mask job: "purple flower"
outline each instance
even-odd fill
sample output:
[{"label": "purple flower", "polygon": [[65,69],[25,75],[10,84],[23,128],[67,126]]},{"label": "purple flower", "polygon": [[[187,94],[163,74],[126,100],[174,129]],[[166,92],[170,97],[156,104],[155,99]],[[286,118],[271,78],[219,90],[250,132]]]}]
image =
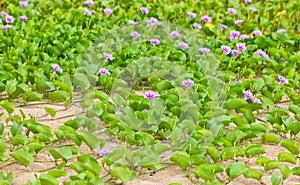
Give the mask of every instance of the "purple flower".
[{"label": "purple flower", "polygon": [[6,16],[6,21],[7,23],[11,23],[14,22],[14,18],[11,16]]},{"label": "purple flower", "polygon": [[235,23],[236,24],[240,26],[241,26],[241,24],[245,21],[243,20],[236,20]]},{"label": "purple flower", "polygon": [[240,32],[238,31],[233,30],[231,31],[230,32],[230,36],[234,39],[238,38],[240,34]]},{"label": "purple flower", "polygon": [[260,99],[256,99],[255,98],[254,103],[259,104],[261,104],[262,103]]},{"label": "purple flower", "polygon": [[100,149],[96,150],[96,153],[101,154],[99,155],[104,156],[112,152],[111,151],[111,150],[106,149],[98,150]]},{"label": "purple flower", "polygon": [[231,52],[233,55],[234,56],[236,57],[239,53],[240,55],[240,51],[235,49],[234,48]]},{"label": "purple flower", "polygon": [[285,78],[279,74],[278,73],[279,83],[282,84],[288,84],[289,83],[287,78]]},{"label": "purple flower", "polygon": [[62,73],[63,71],[63,69],[58,66],[60,65],[56,64],[52,64],[53,70],[54,70],[53,73],[54,74],[58,73],[56,72]]},{"label": "purple flower", "polygon": [[188,12],[188,15],[191,19],[196,17],[196,14],[192,12]]},{"label": "purple flower", "polygon": [[244,98],[245,100],[250,99],[253,103],[255,100],[255,98],[250,90],[246,91],[243,91],[243,93],[245,97]]},{"label": "purple flower", "polygon": [[153,17],[151,17],[150,20],[146,20],[148,27],[151,27],[156,24],[156,25],[160,25],[162,23],[158,21],[159,20]]},{"label": "purple flower", "polygon": [[244,0],[245,3],[251,3],[253,1],[251,0]]},{"label": "purple flower", "polygon": [[258,50],[257,51],[258,57],[264,57],[268,62],[270,60],[269,55],[265,53],[265,52],[260,49]]},{"label": "purple flower", "polygon": [[22,8],[26,7],[28,4],[28,2],[26,1],[20,1],[19,4]]},{"label": "purple flower", "polygon": [[231,49],[229,46],[223,45],[222,44],[221,48],[224,54],[228,55],[229,53],[230,55]]},{"label": "purple flower", "polygon": [[263,33],[259,30],[254,30],[253,33],[255,36],[261,36],[262,34]]},{"label": "purple flower", "polygon": [[2,19],[0,19],[0,23],[2,23]]},{"label": "purple flower", "polygon": [[92,6],[94,3],[94,1],[92,0],[86,0],[86,4],[89,6]]},{"label": "purple flower", "polygon": [[144,95],[144,98],[146,98],[150,100],[151,100],[157,96],[155,92],[151,91],[147,91]]},{"label": "purple flower", "polygon": [[187,43],[183,42],[179,42],[178,45],[181,49],[185,49],[190,47],[189,46]]},{"label": "purple flower", "polygon": [[111,73],[107,70],[109,69],[104,68],[100,68],[99,71],[99,73],[104,75],[109,74]]},{"label": "purple flower", "polygon": [[140,9],[141,13],[144,14],[148,14],[149,12],[147,8],[143,7],[141,8]]},{"label": "purple flower", "polygon": [[112,14],[113,12],[113,10],[109,8],[105,8],[104,11],[105,14],[108,15]]},{"label": "purple flower", "polygon": [[90,10],[86,8],[84,14],[85,15],[91,16],[95,11],[94,10]]},{"label": "purple flower", "polygon": [[135,38],[135,39],[141,36],[142,35],[135,31],[131,33],[131,36]]},{"label": "purple flower", "polygon": [[243,34],[239,36],[239,39],[242,40],[249,38],[250,38],[250,36],[246,34]]},{"label": "purple flower", "polygon": [[202,54],[206,54],[210,52],[210,49],[206,48],[199,48],[199,50]]},{"label": "purple flower", "polygon": [[205,22],[211,22],[211,18],[207,15],[203,15],[205,16],[202,16],[202,21]]},{"label": "purple flower", "polygon": [[180,34],[176,31],[172,31],[170,34],[171,37],[175,39],[176,38],[180,36]]},{"label": "purple flower", "polygon": [[1,15],[4,17],[8,16],[8,13],[7,13],[3,11],[2,10]]},{"label": "purple flower", "polygon": [[230,13],[228,14],[236,14],[237,13],[235,9],[231,8],[229,8],[226,10]]},{"label": "purple flower", "polygon": [[244,43],[240,43],[236,44],[236,45],[239,51],[240,50],[241,51],[246,50],[246,47]]},{"label": "purple flower", "polygon": [[186,79],[188,80],[183,80],[182,83],[183,86],[187,88],[191,86],[193,83],[194,85],[194,81],[190,79]]},{"label": "purple flower", "polygon": [[106,61],[111,60],[113,60],[114,59],[112,55],[108,53],[104,52],[103,55]]},{"label": "purple flower", "polygon": [[150,42],[153,46],[155,46],[159,44],[160,44],[160,40],[158,39],[151,39]]},{"label": "purple flower", "polygon": [[29,19],[25,16],[20,16],[20,20],[25,21],[27,21]]},{"label": "purple flower", "polygon": [[3,25],[2,28],[6,30],[7,32],[8,30],[9,29],[13,26],[9,25]]},{"label": "purple flower", "polygon": [[248,10],[254,12],[256,12],[258,10],[254,7],[249,7]]},{"label": "purple flower", "polygon": [[286,32],[286,30],[284,29],[280,29],[276,31],[278,32],[276,33],[281,34]]},{"label": "purple flower", "polygon": [[223,24],[220,24],[222,32],[223,30],[228,28],[228,26]]},{"label": "purple flower", "polygon": [[137,25],[139,23],[132,20],[129,20],[128,23],[133,26]]},{"label": "purple flower", "polygon": [[194,29],[198,30],[202,28],[203,27],[199,24],[195,23],[193,25]]}]

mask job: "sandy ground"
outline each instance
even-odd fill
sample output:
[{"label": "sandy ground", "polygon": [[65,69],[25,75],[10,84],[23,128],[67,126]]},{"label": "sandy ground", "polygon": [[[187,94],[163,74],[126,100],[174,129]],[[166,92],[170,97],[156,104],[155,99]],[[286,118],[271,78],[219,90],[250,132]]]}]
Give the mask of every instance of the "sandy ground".
[{"label": "sandy ground", "polygon": [[[75,118],[75,112],[79,112],[78,108],[70,107],[66,109],[62,103],[35,105],[32,103],[21,108],[29,119],[29,115],[36,117],[36,122],[51,126],[55,130],[66,121]],[[167,185],[170,183],[179,183],[184,185],[197,184],[203,184],[202,180],[196,181],[195,178],[193,183],[178,166],[172,166],[156,172],[148,172],[129,182],[125,183],[127,185]],[[2,168],[0,170],[6,174],[11,171],[13,171],[15,177],[13,183],[15,185],[19,185],[23,184],[39,175],[40,173],[49,169],[55,168],[55,164],[52,162],[34,162],[33,164],[26,168],[18,163],[15,163]],[[277,154],[281,151],[285,151],[285,149],[277,145],[266,145],[267,153],[263,155],[271,159],[277,159]],[[241,176],[228,183],[232,185],[251,185],[262,184],[255,180],[247,179]],[[291,176],[283,182],[286,185],[290,185],[300,183],[300,176]],[[42,160],[51,160],[52,158],[48,154],[46,150],[37,155],[35,159]],[[49,107],[57,110],[57,115],[53,118],[46,114],[45,107]],[[270,177],[271,179],[271,172],[268,172],[263,176],[262,181],[266,184],[271,184]],[[248,167],[261,169],[263,168],[254,163],[255,158],[249,162]],[[86,145],[82,145],[80,148],[81,153],[91,153],[91,152]],[[63,181],[68,181],[69,177],[64,177],[59,179],[61,185]],[[300,166],[300,162],[298,157],[297,165],[293,165],[286,163],[291,167]],[[72,170],[68,170],[68,176],[77,174]],[[105,146],[112,149],[116,147],[109,143]],[[224,167],[232,161],[223,162]],[[246,158],[239,158],[240,161],[246,161]],[[18,108],[16,108],[15,113],[19,113]],[[223,173],[218,175],[222,179]],[[3,119],[8,115],[5,115],[1,118]]]}]

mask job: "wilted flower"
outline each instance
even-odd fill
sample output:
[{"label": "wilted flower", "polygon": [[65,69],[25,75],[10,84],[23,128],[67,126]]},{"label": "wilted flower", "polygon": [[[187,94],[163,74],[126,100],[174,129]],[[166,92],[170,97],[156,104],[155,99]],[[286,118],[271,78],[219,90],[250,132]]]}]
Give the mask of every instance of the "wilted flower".
[{"label": "wilted flower", "polygon": [[14,18],[13,17],[8,15],[7,17],[6,15],[6,21],[7,23],[11,23],[14,22]]},{"label": "wilted flower", "polygon": [[170,34],[171,37],[175,39],[176,38],[180,36],[180,34],[176,31],[172,31]]},{"label": "wilted flower", "polygon": [[187,43],[183,42],[179,42],[178,45],[181,49],[185,49],[190,47],[189,46]]},{"label": "wilted flower", "polygon": [[141,13],[144,14],[148,14],[149,12],[147,8],[143,7],[141,8],[140,9]]},{"label": "wilted flower", "polygon": [[3,11],[2,10],[1,15],[4,17],[8,16],[8,13],[7,13]]},{"label": "wilted flower", "polygon": [[109,8],[105,8],[104,11],[105,14],[108,15],[112,14],[113,12],[113,10]]},{"label": "wilted flower", "polygon": [[226,9],[228,10],[229,14],[236,14],[237,13],[235,9],[231,8]]},{"label": "wilted flower", "polygon": [[108,70],[109,69],[104,68],[100,68],[99,71],[99,73],[104,75],[109,74],[110,74]]},{"label": "wilted flower", "polygon": [[269,55],[265,53],[265,52],[260,49],[258,50],[257,51],[258,57],[264,57],[268,62],[270,60]]},{"label": "wilted flower", "polygon": [[239,36],[239,39],[242,40],[249,38],[250,38],[250,36],[246,34],[243,34]]},{"label": "wilted flower", "polygon": [[263,33],[259,30],[254,30],[253,33],[255,36],[261,36],[262,34]]},{"label": "wilted flower", "polygon": [[230,52],[236,57],[239,53],[240,55],[240,51],[235,49],[234,49]]},{"label": "wilted flower", "polygon": [[131,36],[135,38],[137,38],[141,36],[142,35],[135,31],[131,33]]},{"label": "wilted flower", "polygon": [[230,36],[234,39],[238,38],[240,34],[240,32],[238,31],[233,30],[231,31],[230,32]]},{"label": "wilted flower", "polygon": [[95,11],[94,10],[90,10],[86,8],[84,14],[84,15],[88,15],[91,16]]},{"label": "wilted flower", "polygon": [[137,25],[139,23],[132,20],[129,20],[128,23],[133,26]]},{"label": "wilted flower", "polygon": [[202,21],[205,22],[211,22],[211,18],[207,15],[203,15],[205,16],[202,16]]},{"label": "wilted flower", "polygon": [[255,100],[255,98],[250,90],[246,91],[243,91],[243,93],[245,97],[244,98],[245,100],[250,99],[253,103]]},{"label": "wilted flower", "polygon": [[224,53],[228,55],[229,53],[230,55],[231,49],[229,46],[223,45],[222,44],[221,48],[223,52]]},{"label": "wilted flower", "polygon": [[287,31],[284,29],[280,29],[276,32],[279,34],[285,33]]},{"label": "wilted flower", "polygon": [[191,18],[195,18],[196,16],[196,14],[192,12],[188,12],[188,16]]},{"label": "wilted flower", "polygon": [[26,1],[20,1],[19,4],[22,8],[26,7],[28,4],[28,2]]},{"label": "wilted flower", "polygon": [[156,97],[156,93],[152,91],[147,91],[144,95],[144,97],[150,100],[151,100]]},{"label": "wilted flower", "polygon": [[103,55],[106,61],[111,60],[113,60],[114,59],[112,55],[108,53],[104,52]]},{"label": "wilted flower", "polygon": [[227,29],[229,27],[227,25],[221,24],[220,23],[221,29],[222,30]]},{"label": "wilted flower", "polygon": [[245,20],[236,20],[235,23],[236,24],[240,26],[244,21]]},{"label": "wilted flower", "polygon": [[25,16],[20,16],[20,20],[25,21],[27,21],[29,19]]},{"label": "wilted flower", "polygon": [[254,7],[249,7],[248,10],[254,12],[256,12],[258,10]]},{"label": "wilted flower", "polygon": [[150,42],[153,46],[155,46],[159,44],[160,44],[160,40],[158,39],[151,39]]},{"label": "wilted flower", "polygon": [[279,83],[282,84],[288,84],[289,83],[287,78],[285,78],[279,74],[278,73]]},{"label": "wilted flower", "polygon": [[183,80],[182,83],[183,86],[187,88],[191,86],[193,83],[194,85],[194,81],[190,79],[186,79],[188,80]]},{"label": "wilted flower", "polygon": [[101,154],[99,155],[104,156],[112,152],[111,151],[111,150],[106,149],[98,150],[100,149],[96,150],[96,153]]},{"label": "wilted flower", "polygon": [[240,50],[241,51],[246,50],[246,47],[244,43],[240,43],[236,44],[236,45],[239,51]]},{"label": "wilted flower", "polygon": [[52,64],[53,70],[54,70],[53,73],[56,74],[58,72],[62,73],[63,71],[63,69],[58,66],[60,65],[56,64]]},{"label": "wilted flower", "polygon": [[8,30],[9,29],[13,26],[9,25],[3,25],[2,28],[6,30],[7,32]]},{"label": "wilted flower", "polygon": [[197,30],[202,28],[203,27],[199,24],[195,23],[193,25],[194,29],[196,29]]},{"label": "wilted flower", "polygon": [[261,101],[261,100],[256,98],[254,101],[254,103],[259,104],[263,103]]},{"label": "wilted flower", "polygon": [[89,6],[92,6],[94,3],[94,1],[92,0],[86,0],[86,4]]},{"label": "wilted flower", "polygon": [[210,52],[210,49],[206,48],[200,48],[199,50],[202,54],[206,54]]}]

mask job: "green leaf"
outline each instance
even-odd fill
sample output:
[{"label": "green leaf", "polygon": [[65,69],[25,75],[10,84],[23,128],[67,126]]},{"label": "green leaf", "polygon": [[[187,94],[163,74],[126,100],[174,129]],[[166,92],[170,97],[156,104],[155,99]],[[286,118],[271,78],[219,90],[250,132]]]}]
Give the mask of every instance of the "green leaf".
[{"label": "green leaf", "polygon": [[139,163],[140,166],[144,168],[150,168],[154,170],[159,170],[161,168],[161,164],[159,160],[157,158],[151,157],[147,157],[147,156],[143,158],[142,158],[140,162]]},{"label": "green leaf", "polygon": [[266,148],[265,147],[258,144],[251,144],[247,146],[245,153],[248,158],[250,158],[256,155],[264,154],[266,152]]},{"label": "green leaf", "polygon": [[11,143],[15,146],[22,144],[25,144],[27,141],[27,137],[25,135],[19,134],[15,136],[10,138]]},{"label": "green leaf", "polygon": [[0,138],[0,153],[4,153],[6,151],[7,147],[6,143],[4,139]]},{"label": "green leaf", "polygon": [[294,167],[291,171],[293,175],[295,175],[300,176],[300,167],[298,166],[296,167]]},{"label": "green leaf", "polygon": [[76,73],[74,79],[74,85],[79,86],[79,87],[81,91],[85,91],[89,89],[91,84],[90,83],[90,82],[85,74],[81,73]]},{"label": "green leaf", "polygon": [[243,108],[248,108],[250,107],[250,103],[249,105],[245,100],[237,99],[231,99],[229,100],[228,100],[226,104],[226,108],[229,110],[233,110],[234,108],[238,113],[240,109]]},{"label": "green leaf", "polygon": [[109,170],[109,171],[112,177],[114,178],[121,179],[122,182],[127,182],[132,179],[135,175],[135,172],[132,171],[126,167],[116,167]]},{"label": "green leaf", "polygon": [[252,178],[258,180],[260,180],[262,178],[263,174],[260,170],[252,168],[253,169],[249,169],[244,172],[243,175],[245,178]]},{"label": "green leaf", "polygon": [[220,152],[219,151],[219,150],[214,147],[208,147],[207,150],[207,152],[215,163],[216,163],[220,160],[221,156]]},{"label": "green leaf", "polygon": [[69,100],[70,98],[70,94],[66,91],[60,90],[56,90],[58,91],[50,92],[49,95],[49,99],[53,102],[62,101]]},{"label": "green leaf", "polygon": [[28,152],[23,149],[19,149],[21,150],[16,150],[11,153],[10,156],[11,156],[21,163],[25,166],[27,167],[28,166],[34,161],[33,155],[32,154]]},{"label": "green leaf", "polygon": [[280,167],[280,163],[278,161],[274,160],[270,160],[267,162],[266,163],[264,167],[266,168],[264,169],[268,171],[274,169],[275,169]]},{"label": "green leaf", "polygon": [[298,163],[297,162],[297,158],[294,154],[287,152],[280,152],[278,155],[278,160],[281,162],[288,162],[294,164]]},{"label": "green leaf", "polygon": [[292,172],[288,166],[286,165],[281,165],[280,168],[279,168],[282,175],[283,180],[287,179],[291,174]]},{"label": "green leaf", "polygon": [[247,168],[245,164],[246,163],[240,162],[236,162],[229,164],[226,169],[226,172],[228,176],[232,179],[234,179],[241,175],[242,174],[247,170]]},{"label": "green leaf", "polygon": [[57,178],[61,177],[66,176],[68,175],[67,171],[58,169],[52,169],[54,170],[49,170],[48,173],[48,175],[52,175],[50,176]]},{"label": "green leaf", "polygon": [[0,106],[1,106],[10,114],[14,112],[14,107],[12,103],[7,100],[3,100],[0,102]]},{"label": "green leaf", "polygon": [[17,84],[19,84],[15,81],[7,81],[6,84],[6,89],[5,89],[8,94],[8,95],[12,95],[17,89]]},{"label": "green leaf", "polygon": [[39,178],[39,179],[41,183],[42,184],[53,185],[57,185],[59,184],[57,179],[51,176],[52,175],[45,174],[41,174]]},{"label": "green leaf", "polygon": [[199,166],[194,169],[194,173],[197,178],[201,178],[205,180],[206,181],[214,181],[216,178],[215,174],[210,171],[204,168],[208,166],[205,164],[203,164]]},{"label": "green leaf", "polygon": [[101,142],[102,141],[90,132],[84,130],[80,130],[79,132],[78,130],[78,135],[82,136],[83,140],[91,149],[95,149],[95,148],[99,147],[99,146]]},{"label": "green leaf", "polygon": [[45,107],[45,111],[52,117],[55,117],[56,115],[56,110],[52,108]]},{"label": "green leaf", "polygon": [[277,144],[280,143],[280,139],[274,134],[268,133],[264,134],[262,136],[262,141],[265,143],[273,143]]},{"label": "green leaf", "polygon": [[179,167],[185,171],[187,171],[190,167],[191,166],[190,155],[185,152],[181,151],[177,151],[175,152],[174,152],[170,158],[170,160],[177,164],[178,166],[179,164]]},{"label": "green leaf", "polygon": [[296,155],[300,154],[299,153],[299,145],[294,141],[286,139],[285,139],[281,141],[280,144],[281,146],[287,149],[292,153]]},{"label": "green leaf", "polygon": [[282,182],[282,178],[278,176],[276,172],[272,172],[271,181],[272,185],[280,185]]}]

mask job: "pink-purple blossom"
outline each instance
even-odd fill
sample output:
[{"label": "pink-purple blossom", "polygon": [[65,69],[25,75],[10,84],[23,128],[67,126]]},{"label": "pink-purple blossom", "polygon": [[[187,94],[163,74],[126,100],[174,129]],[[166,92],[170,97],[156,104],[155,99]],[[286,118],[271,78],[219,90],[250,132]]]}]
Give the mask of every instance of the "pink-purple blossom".
[{"label": "pink-purple blossom", "polygon": [[226,10],[230,13],[228,14],[236,14],[237,13],[235,9],[231,8],[229,8]]},{"label": "pink-purple blossom", "polygon": [[86,0],[86,4],[89,6],[92,6],[94,3],[94,1],[92,0]]},{"label": "pink-purple blossom", "polygon": [[268,62],[270,60],[269,55],[260,49],[258,50],[257,51],[258,57],[264,57]]},{"label": "pink-purple blossom", "polygon": [[190,47],[189,46],[187,43],[183,42],[179,42],[178,45],[181,49],[185,49]]},{"label": "pink-purple blossom", "polygon": [[202,28],[203,27],[199,24],[198,23],[194,23],[193,25],[194,29],[198,30]]},{"label": "pink-purple blossom", "polygon": [[20,20],[25,21],[27,21],[29,19],[25,16],[20,16]]},{"label": "pink-purple blossom", "polygon": [[19,4],[21,7],[22,8],[26,7],[28,4],[28,2],[26,1],[20,1]]},{"label": "pink-purple blossom", "polygon": [[105,14],[108,15],[112,14],[113,12],[113,10],[109,8],[105,8],[104,11]]},{"label": "pink-purple blossom", "polygon": [[239,37],[240,33],[239,31],[233,30],[231,31],[230,32],[230,36],[235,39]]},{"label": "pink-purple blossom", "polygon": [[258,10],[254,7],[249,7],[248,10],[254,12],[256,12]]},{"label": "pink-purple blossom", "polygon": [[104,52],[103,51],[103,55],[106,61],[111,60],[113,60],[114,59],[112,55],[108,53]]},{"label": "pink-purple blossom", "polygon": [[183,86],[187,88],[194,84],[194,81],[190,79],[186,79],[188,80],[183,80],[182,83]]},{"label": "pink-purple blossom", "polygon": [[284,29],[280,29],[276,31],[278,32],[276,33],[281,34],[286,32],[286,30]]},{"label": "pink-purple blossom", "polygon": [[159,20],[153,17],[151,17],[150,20],[146,20],[148,27],[150,28],[154,25],[159,25],[162,23],[158,21]]},{"label": "pink-purple blossom", "polygon": [[196,17],[196,14],[192,12],[188,12],[188,15],[191,19]]},{"label": "pink-purple blossom", "polygon": [[7,13],[3,11],[2,10],[1,15],[4,17],[8,16],[8,13]]},{"label": "pink-purple blossom", "polygon": [[257,98],[255,98],[250,90],[246,91],[244,89],[243,93],[245,97],[244,98],[245,100],[249,100],[248,99],[254,103],[259,104],[261,104],[261,100]]},{"label": "pink-purple blossom", "polygon": [[253,33],[255,36],[261,36],[262,34],[263,33],[259,30],[254,30]]},{"label": "pink-purple blossom", "polygon": [[96,150],[96,154],[97,153],[102,156],[109,155],[107,154],[111,153],[111,150],[106,149],[98,150],[100,149]]},{"label": "pink-purple blossom", "polygon": [[63,71],[62,67],[61,69],[60,66],[57,64],[52,64],[52,66],[54,71],[53,72],[55,75],[57,72],[62,73]]},{"label": "pink-purple blossom", "polygon": [[109,74],[111,73],[107,70],[109,69],[104,68],[100,68],[99,71],[99,73],[104,75]]},{"label": "pink-purple blossom", "polygon": [[199,48],[199,50],[202,54],[206,54],[210,52],[210,49],[208,48]]},{"label": "pink-purple blossom", "polygon": [[13,23],[14,22],[14,18],[13,17],[8,15],[7,17],[6,15],[6,22],[9,23]]},{"label": "pink-purple blossom", "polygon": [[129,20],[128,23],[133,26],[137,25],[139,23],[134,21],[135,20]]},{"label": "pink-purple blossom", "polygon": [[289,83],[288,79],[283,77],[282,75],[278,74],[279,83],[282,84],[288,84]]},{"label": "pink-purple blossom", "polygon": [[243,34],[239,36],[239,39],[242,40],[250,38],[250,36],[246,34]]},{"label": "pink-purple blossom", "polygon": [[236,45],[239,51],[240,50],[241,51],[246,50],[246,47],[244,43],[237,43]]},{"label": "pink-purple blossom", "polygon": [[159,44],[160,44],[160,40],[158,39],[150,39],[150,41],[151,45],[155,46]]},{"label": "pink-purple blossom", "polygon": [[245,3],[251,3],[253,1],[251,0],[244,0]]},{"label": "pink-purple blossom", "polygon": [[221,29],[223,32],[223,30],[228,28],[228,26],[223,24],[220,24]]},{"label": "pink-purple blossom", "polygon": [[201,18],[203,22],[211,22],[211,18],[207,15],[203,15],[205,16],[201,16],[203,17]]},{"label": "pink-purple blossom", "polygon": [[230,55],[231,49],[229,46],[223,45],[222,44],[221,48],[224,54],[228,55],[229,53]]},{"label": "pink-purple blossom", "polygon": [[147,8],[145,7],[141,7],[143,8],[140,8],[141,13],[144,14],[148,14],[149,12]]},{"label": "pink-purple blossom", "polygon": [[1,27],[7,31],[13,26],[10,25],[4,25]]},{"label": "pink-purple blossom", "polygon": [[150,100],[151,100],[157,96],[155,92],[151,91],[147,91],[144,95],[144,98],[146,98]]},{"label": "pink-purple blossom", "polygon": [[235,55],[235,57],[240,54],[240,51],[235,49],[234,48],[231,52],[234,57]]},{"label": "pink-purple blossom", "polygon": [[85,15],[91,16],[95,11],[94,10],[90,10],[86,8],[84,14]]},{"label": "pink-purple blossom", "polygon": [[180,34],[176,31],[172,31],[170,34],[171,37],[175,39],[176,38],[180,36]]},{"label": "pink-purple blossom", "polygon": [[131,33],[131,36],[135,38],[135,39],[141,36],[142,35],[135,31]]},{"label": "pink-purple blossom", "polygon": [[236,24],[240,26],[241,26],[241,24],[245,21],[243,20],[236,20],[235,23]]}]

